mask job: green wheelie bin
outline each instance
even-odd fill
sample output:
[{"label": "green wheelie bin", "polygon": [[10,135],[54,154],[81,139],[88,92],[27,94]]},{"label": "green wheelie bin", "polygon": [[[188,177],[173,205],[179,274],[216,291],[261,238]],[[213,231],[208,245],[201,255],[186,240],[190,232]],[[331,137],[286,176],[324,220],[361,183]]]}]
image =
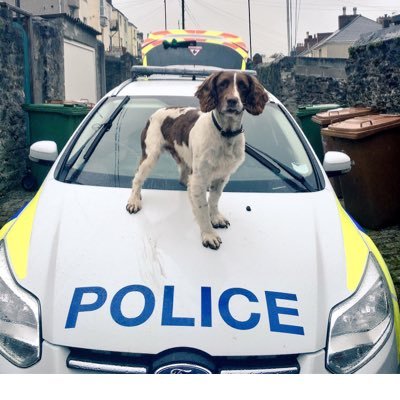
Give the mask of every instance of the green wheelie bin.
[{"label": "green wheelie bin", "polygon": [[319,159],[322,163],[324,157],[324,153],[319,125],[312,121],[312,117],[318,113],[330,110],[339,108],[341,106],[338,104],[317,104],[319,105],[300,106],[296,114],[297,118],[299,121],[303,131]]},{"label": "green wheelie bin", "polygon": [[[50,140],[56,142],[59,152],[61,151],[72,134],[90,110],[88,106],[80,104],[29,104],[23,105],[23,109],[29,114],[29,145],[42,140]],[[48,173],[51,166],[40,162],[30,162],[30,173],[24,178],[22,183],[25,189],[32,190],[40,186]]]}]

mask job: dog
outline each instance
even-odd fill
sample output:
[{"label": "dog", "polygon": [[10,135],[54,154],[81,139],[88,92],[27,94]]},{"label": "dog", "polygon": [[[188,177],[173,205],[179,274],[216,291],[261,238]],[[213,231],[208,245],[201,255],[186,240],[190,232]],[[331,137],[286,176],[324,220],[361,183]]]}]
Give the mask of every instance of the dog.
[{"label": "dog", "polygon": [[141,136],[142,157],[132,183],[132,190],[126,208],[129,213],[136,213],[142,208],[141,197],[141,188],[163,150],[169,151],[177,163],[180,171],[180,182],[187,186],[193,212],[201,231],[202,245],[217,250],[222,242],[213,228],[227,228],[231,223],[219,212],[218,205],[221,194],[231,175],[243,163],[245,156],[245,139],[242,126],[242,118],[245,110],[253,115],[261,115],[268,100],[267,92],[256,78],[246,73],[230,71],[220,71],[208,76],[198,88],[195,95],[199,100],[200,110],[190,107],[170,107],[159,109],[149,118]]}]

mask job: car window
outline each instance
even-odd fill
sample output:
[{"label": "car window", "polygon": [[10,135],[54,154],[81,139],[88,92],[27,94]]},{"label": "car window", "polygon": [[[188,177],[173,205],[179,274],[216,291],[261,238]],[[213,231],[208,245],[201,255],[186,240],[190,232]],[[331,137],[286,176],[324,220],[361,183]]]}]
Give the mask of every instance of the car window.
[{"label": "car window", "polygon": [[[198,100],[193,97],[165,96],[140,96],[131,98],[116,117],[111,127],[105,134],[87,161],[84,156],[99,129],[123,99],[121,98],[110,98],[93,116],[70,151],[63,176],[67,182],[89,185],[120,187],[130,187],[132,179],[142,155],[141,146],[141,133],[148,119],[157,109],[168,106],[198,106]],[[273,103],[267,103],[264,111],[259,117],[245,113],[243,123],[247,142],[258,149],[269,154],[303,176],[312,187],[317,187],[312,165],[302,143],[292,125],[279,106]],[[278,175],[254,158],[247,154],[244,163],[231,177],[225,191],[242,192],[292,192],[303,191],[305,187],[284,172]],[[143,187],[149,189],[186,190],[179,182],[179,175],[176,163],[168,152],[164,152],[157,163]]]}]

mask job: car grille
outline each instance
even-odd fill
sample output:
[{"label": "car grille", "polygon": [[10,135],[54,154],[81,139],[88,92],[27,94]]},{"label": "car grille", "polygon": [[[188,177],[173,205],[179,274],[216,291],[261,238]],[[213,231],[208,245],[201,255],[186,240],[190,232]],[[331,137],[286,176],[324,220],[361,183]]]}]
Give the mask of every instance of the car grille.
[{"label": "car grille", "polygon": [[297,359],[297,355],[273,356],[248,356],[226,357],[213,357],[192,349],[174,349],[156,355],[123,353],[88,350],[72,348],[67,360],[67,366],[72,369],[84,372],[107,373],[151,374],[156,371],[158,361],[167,355],[170,360],[178,360],[178,354],[186,354],[184,359],[180,358],[179,362],[189,362],[193,365],[206,366],[211,373],[222,374],[296,374],[300,373],[300,369]]}]

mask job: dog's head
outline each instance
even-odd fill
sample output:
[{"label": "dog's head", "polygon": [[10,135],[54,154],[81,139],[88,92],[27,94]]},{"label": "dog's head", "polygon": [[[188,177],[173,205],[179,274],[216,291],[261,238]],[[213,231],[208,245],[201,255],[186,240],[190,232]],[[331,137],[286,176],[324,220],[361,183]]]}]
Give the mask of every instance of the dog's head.
[{"label": "dog's head", "polygon": [[250,75],[244,73],[238,72],[221,71],[212,74],[201,84],[195,94],[198,98],[200,103],[200,108],[202,112],[208,112],[217,109],[220,113],[236,115],[241,113],[244,109],[255,116],[261,114],[268,100],[268,96],[264,88],[257,79]]}]

